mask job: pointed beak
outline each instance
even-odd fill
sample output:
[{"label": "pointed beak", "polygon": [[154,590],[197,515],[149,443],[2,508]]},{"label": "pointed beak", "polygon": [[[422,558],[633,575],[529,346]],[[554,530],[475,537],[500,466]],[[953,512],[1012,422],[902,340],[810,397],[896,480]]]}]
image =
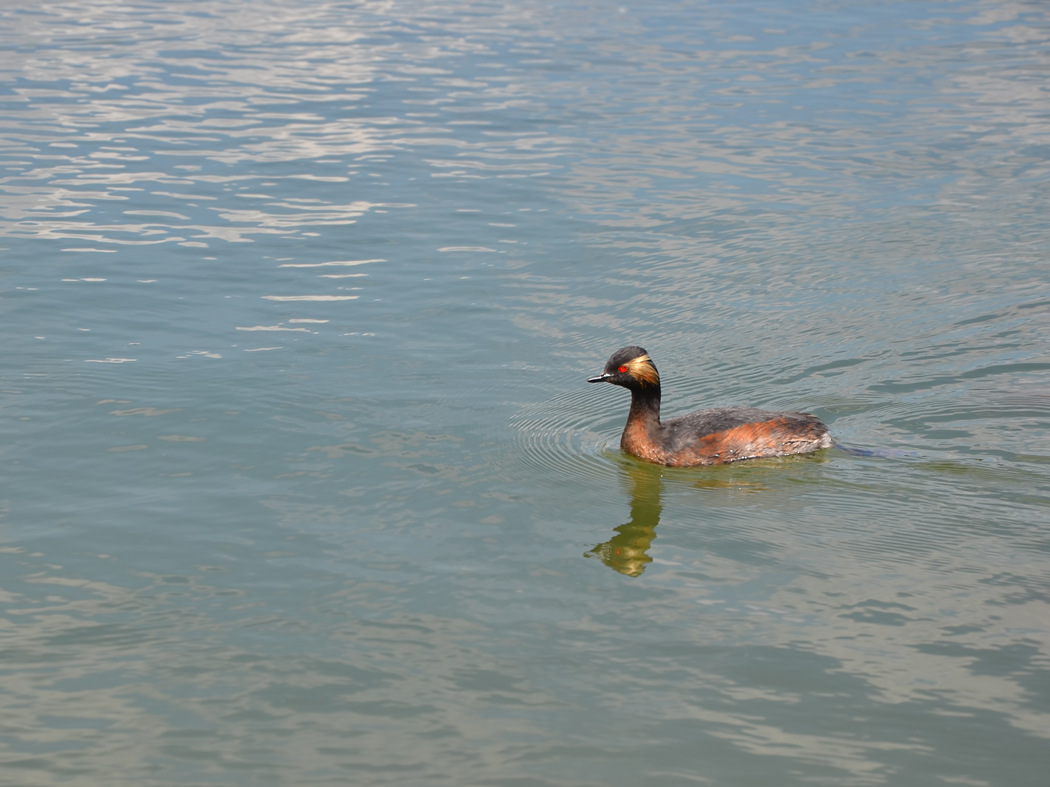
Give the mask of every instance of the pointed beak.
[{"label": "pointed beak", "polygon": [[608,381],[612,376],[610,373],[603,373],[594,377],[588,378],[587,382],[592,383],[596,383]]}]

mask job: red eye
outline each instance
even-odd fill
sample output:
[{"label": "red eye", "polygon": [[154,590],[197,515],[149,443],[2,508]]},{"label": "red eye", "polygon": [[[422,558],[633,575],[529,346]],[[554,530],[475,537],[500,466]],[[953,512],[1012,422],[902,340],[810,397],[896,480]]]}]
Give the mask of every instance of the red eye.
[{"label": "red eye", "polygon": [[620,366],[618,370],[621,373],[625,373],[628,371],[627,366]]}]

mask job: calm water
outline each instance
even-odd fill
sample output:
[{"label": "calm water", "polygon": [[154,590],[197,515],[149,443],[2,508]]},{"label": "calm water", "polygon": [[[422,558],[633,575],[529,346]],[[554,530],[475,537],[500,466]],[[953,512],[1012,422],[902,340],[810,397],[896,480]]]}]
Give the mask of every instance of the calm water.
[{"label": "calm water", "polygon": [[[0,783],[14,785],[558,785],[1046,785],[1050,723],[1050,8],[1039,2],[487,2],[45,1],[7,3],[0,12],[0,462]],[[642,344],[664,372],[666,413],[727,404],[813,410],[843,444],[877,450],[873,457],[838,452],[707,469],[665,471],[622,457],[616,445],[628,404],[623,390],[584,383],[619,345]]]}]

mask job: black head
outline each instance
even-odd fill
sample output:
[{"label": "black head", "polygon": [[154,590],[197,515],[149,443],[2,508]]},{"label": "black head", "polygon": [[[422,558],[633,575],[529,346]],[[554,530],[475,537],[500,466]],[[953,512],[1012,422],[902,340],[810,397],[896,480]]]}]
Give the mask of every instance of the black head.
[{"label": "black head", "polygon": [[588,379],[590,383],[607,382],[635,390],[658,389],[660,385],[660,378],[654,363],[645,350],[637,346],[629,346],[616,351],[608,360],[602,374]]}]

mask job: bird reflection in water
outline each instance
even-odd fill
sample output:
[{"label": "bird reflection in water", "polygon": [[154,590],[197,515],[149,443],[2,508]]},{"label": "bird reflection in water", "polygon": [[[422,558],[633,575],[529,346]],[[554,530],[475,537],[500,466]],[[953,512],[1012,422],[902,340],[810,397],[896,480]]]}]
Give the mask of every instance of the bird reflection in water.
[{"label": "bird reflection in water", "polygon": [[[624,466],[625,476],[631,495],[630,521],[615,528],[616,535],[609,540],[596,546],[583,556],[590,558],[599,558],[603,563],[619,573],[633,577],[639,577],[653,559],[647,553],[656,537],[656,528],[659,523],[662,510],[661,496],[664,473],[668,472],[666,468],[646,463],[628,461]],[[753,492],[768,491],[768,487],[755,480],[746,481],[737,477],[724,477],[720,467],[714,474],[709,469],[703,476],[692,481],[689,486],[704,490],[732,490],[736,492]]]},{"label": "bird reflection in water", "polygon": [[661,501],[662,484],[660,467],[632,462],[626,466],[626,473],[631,493],[631,520],[615,529],[617,535],[586,553],[585,557],[597,557],[606,565],[619,573],[634,577],[640,576],[652,559],[647,552],[656,536],[656,528],[659,523],[662,508]]}]

